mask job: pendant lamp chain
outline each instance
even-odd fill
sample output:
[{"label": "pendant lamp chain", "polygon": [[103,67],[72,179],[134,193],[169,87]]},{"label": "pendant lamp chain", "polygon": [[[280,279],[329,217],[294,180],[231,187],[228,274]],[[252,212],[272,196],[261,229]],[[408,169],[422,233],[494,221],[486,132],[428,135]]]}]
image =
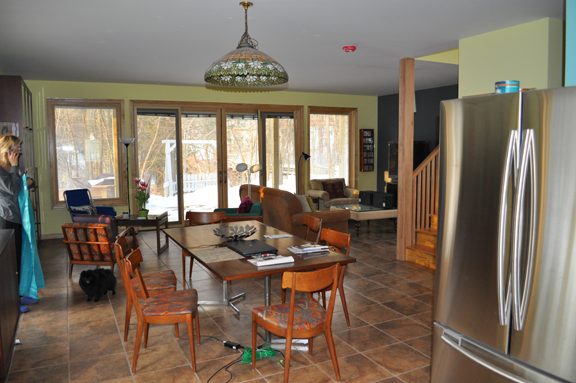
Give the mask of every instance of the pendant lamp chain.
[{"label": "pendant lamp chain", "polygon": [[245,9],[245,31],[240,40],[238,44],[237,49],[243,46],[247,45],[257,49],[258,45],[258,44],[257,40],[253,39],[248,33],[248,23],[247,16],[248,8],[253,5],[251,2],[244,1],[240,3]]}]

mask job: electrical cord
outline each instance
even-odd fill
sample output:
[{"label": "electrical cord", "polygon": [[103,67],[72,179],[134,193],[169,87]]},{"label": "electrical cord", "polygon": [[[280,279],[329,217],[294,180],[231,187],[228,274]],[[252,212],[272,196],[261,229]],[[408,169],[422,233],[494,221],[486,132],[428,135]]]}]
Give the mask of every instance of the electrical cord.
[{"label": "electrical cord", "polygon": [[201,335],[201,338],[211,338],[216,340],[221,343],[225,343],[225,341],[219,339],[213,336],[205,335]]},{"label": "electrical cord", "polygon": [[232,379],[233,378],[233,374],[227,369],[229,368],[235,364],[239,363],[242,359],[242,356],[239,356],[239,357],[226,365],[222,367],[218,370],[208,379],[208,383],[221,371],[224,370],[229,373],[230,377],[225,383],[229,383]]}]

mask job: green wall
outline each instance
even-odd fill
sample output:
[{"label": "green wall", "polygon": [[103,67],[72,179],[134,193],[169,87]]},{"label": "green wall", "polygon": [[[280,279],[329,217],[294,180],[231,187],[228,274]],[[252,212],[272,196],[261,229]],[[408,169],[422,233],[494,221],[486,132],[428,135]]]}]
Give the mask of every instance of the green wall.
[{"label": "green wall", "polygon": [[521,88],[533,88],[542,89],[562,86],[562,75],[563,23],[559,20],[547,18],[459,40],[459,97],[493,93],[495,82],[505,80],[519,80]]},{"label": "green wall", "polygon": [[[130,121],[129,100],[140,100],[181,101],[285,105],[320,106],[358,108],[358,129],[377,129],[377,114],[378,102],[377,97],[284,91],[280,92],[250,93],[225,92],[210,90],[200,87],[107,83],[65,82],[43,81],[25,81],[33,95],[36,161],[39,173],[38,182],[40,193],[40,200],[42,231],[43,236],[61,235],[61,225],[70,221],[68,211],[59,209],[55,210],[51,209],[47,135],[46,98],[124,99],[125,103],[125,126],[126,136],[130,136]],[[357,172],[357,187],[366,190],[374,190],[376,186],[376,172],[361,173]],[[127,207],[117,207],[117,211],[124,211]],[[304,122],[307,130],[307,117]]]}]

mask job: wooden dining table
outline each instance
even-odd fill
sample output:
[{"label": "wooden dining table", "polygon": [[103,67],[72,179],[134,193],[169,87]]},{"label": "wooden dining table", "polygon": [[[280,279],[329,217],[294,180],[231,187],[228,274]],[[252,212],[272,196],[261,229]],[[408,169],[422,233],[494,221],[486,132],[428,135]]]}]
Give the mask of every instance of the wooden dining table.
[{"label": "wooden dining table", "polygon": [[[165,234],[171,239],[182,249],[183,271],[183,281],[186,286],[186,258],[190,257],[192,261],[197,261],[216,276],[223,281],[223,301],[199,301],[199,305],[228,305],[238,313],[238,309],[233,302],[244,296],[244,293],[229,298],[228,281],[252,278],[265,277],[265,283],[264,306],[271,306],[271,275],[281,274],[287,271],[302,271],[330,267],[337,263],[343,265],[339,286],[342,295],[343,293],[342,282],[347,264],[356,262],[355,258],[339,253],[331,251],[321,256],[305,259],[289,251],[287,247],[302,245],[310,242],[295,236],[284,238],[265,238],[266,235],[289,234],[280,230],[257,221],[235,222],[199,226],[177,227],[164,230]],[[293,256],[295,262],[275,265],[258,267],[248,261],[245,257],[229,260],[212,262],[196,255],[207,249],[216,249],[227,245],[227,240],[214,235],[214,229],[229,226],[247,226],[253,226],[258,230],[247,239],[256,239],[274,247],[278,250],[278,254],[284,256]]]}]

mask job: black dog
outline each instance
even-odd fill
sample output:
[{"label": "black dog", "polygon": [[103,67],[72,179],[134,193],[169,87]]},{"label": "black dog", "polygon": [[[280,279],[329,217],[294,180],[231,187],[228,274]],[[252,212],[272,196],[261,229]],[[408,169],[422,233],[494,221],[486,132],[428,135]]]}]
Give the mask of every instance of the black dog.
[{"label": "black dog", "polygon": [[111,290],[115,295],[116,282],[117,284],[116,278],[111,270],[107,269],[95,269],[93,270],[86,270],[81,272],[79,284],[82,289],[88,296],[88,301],[91,301],[92,297],[95,297],[94,302],[98,302],[98,301],[102,295],[106,295],[108,290]]}]

